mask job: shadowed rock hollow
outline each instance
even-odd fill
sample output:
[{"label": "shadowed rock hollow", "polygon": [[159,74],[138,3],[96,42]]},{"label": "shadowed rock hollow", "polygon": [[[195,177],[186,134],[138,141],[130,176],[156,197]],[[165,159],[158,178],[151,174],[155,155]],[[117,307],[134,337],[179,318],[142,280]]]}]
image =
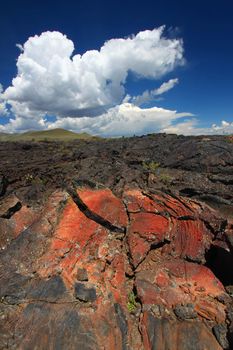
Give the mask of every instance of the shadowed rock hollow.
[{"label": "shadowed rock hollow", "polygon": [[[231,157],[229,152],[233,146],[220,138],[204,141],[200,138],[186,138],[173,136],[158,135],[139,138],[96,142],[59,144],[49,143],[28,144],[29,150],[22,152],[22,144],[8,144],[17,160],[14,167],[10,154],[8,159],[2,147],[2,168],[0,218],[0,349],[97,349],[158,350],[225,349],[232,348],[233,311],[232,307],[233,281],[232,271],[233,223],[230,213],[232,209]],[[61,153],[56,156],[55,148],[60,151],[72,152],[71,159],[61,159]],[[215,156],[203,157],[214,145],[220,150]],[[174,163],[171,155],[162,154],[173,146]],[[54,166],[48,161],[49,153],[54,154]],[[74,180],[85,176],[87,181]],[[210,206],[200,200],[203,195],[206,201]],[[188,160],[186,150],[191,155]]]}]

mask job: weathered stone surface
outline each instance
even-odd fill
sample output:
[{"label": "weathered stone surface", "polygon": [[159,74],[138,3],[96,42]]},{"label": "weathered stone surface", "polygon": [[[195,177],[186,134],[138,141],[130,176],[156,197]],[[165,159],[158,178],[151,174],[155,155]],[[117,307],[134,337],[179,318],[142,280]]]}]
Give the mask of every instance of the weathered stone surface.
[{"label": "weathered stone surface", "polygon": [[174,349],[175,350],[202,350],[209,349],[218,350],[222,349],[222,348],[215,339],[211,332],[207,328],[207,327],[199,322],[192,322],[188,321],[184,322],[171,321],[167,319],[157,319],[151,314],[147,312],[144,315],[142,323],[142,329],[144,349],[149,350],[149,349],[162,350]]},{"label": "weathered stone surface", "polygon": [[39,211],[27,206],[28,205],[23,205],[15,195],[11,195],[6,198],[1,200],[0,205],[0,249],[4,250],[9,243],[10,243],[12,239],[16,238],[20,233],[28,227],[35,221],[37,220],[39,215]]},{"label": "weathered stone surface", "polygon": [[93,287],[88,287],[81,283],[75,283],[75,287],[74,285],[75,291],[75,297],[80,300],[86,302],[92,302],[96,300],[97,299],[96,292],[95,288]]},{"label": "weathered stone surface", "polygon": [[80,281],[88,281],[88,276],[87,272],[85,268],[78,268],[77,273],[77,280]]},{"label": "weathered stone surface", "polygon": [[205,252],[209,247],[213,237],[211,233],[206,227],[204,222],[199,217],[205,213],[196,202],[191,202],[186,199],[176,199],[171,196],[162,194],[152,195],[149,198],[138,191],[127,191],[124,201],[128,209],[130,219],[130,223],[128,241],[131,254],[134,265],[137,266],[145,257],[152,246],[167,242],[171,244],[166,246],[166,252],[176,257],[180,257],[199,262],[205,262]]},{"label": "weathered stone surface", "polygon": [[217,325],[213,327],[213,331],[216,337],[220,344],[223,348],[229,348],[229,343],[226,336],[227,334],[227,326],[224,324],[217,324]]},{"label": "weathered stone surface", "polygon": [[192,319],[197,318],[197,314],[194,309],[194,305],[192,304],[188,304],[186,305],[176,305],[175,309],[174,307],[174,312],[177,317],[181,320]]},{"label": "weathered stone surface", "polygon": [[[229,227],[223,224],[224,220],[209,208],[199,202],[158,192],[146,192],[136,189],[126,189],[119,198],[106,188],[92,188],[87,186],[77,186],[77,193],[89,211],[87,216],[86,209],[78,206],[66,190],[57,190],[50,195],[45,203],[30,208],[23,200],[21,208],[8,218],[2,218],[1,238],[10,237],[0,255],[0,348],[21,349],[93,349],[140,350],[144,349],[175,350],[209,349],[218,350],[227,347],[227,317],[229,318],[231,300],[222,283],[205,264],[206,253],[218,240],[217,246],[229,250],[226,237]],[[18,198],[9,197],[1,209],[4,213],[17,202]],[[125,232],[114,231],[110,227],[123,227]],[[95,217],[104,219],[99,221]]]},{"label": "weathered stone surface", "polygon": [[144,306],[162,305],[171,311],[173,307],[194,303],[194,310],[201,318],[221,322],[225,319],[225,305],[215,299],[225,294],[225,290],[221,283],[217,280],[211,271],[204,266],[172,257],[165,258],[162,253],[156,252],[151,252],[136,273],[136,284],[139,296]]}]

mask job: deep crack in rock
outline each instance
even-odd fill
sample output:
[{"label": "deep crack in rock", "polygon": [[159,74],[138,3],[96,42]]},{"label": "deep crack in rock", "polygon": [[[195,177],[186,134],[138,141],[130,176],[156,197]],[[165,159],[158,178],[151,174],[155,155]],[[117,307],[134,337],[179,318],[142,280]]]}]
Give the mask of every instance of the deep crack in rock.
[{"label": "deep crack in rock", "polygon": [[82,200],[73,186],[67,186],[66,189],[69,194],[72,198],[74,202],[78,207],[81,212],[88,218],[94,221],[104,227],[113,232],[125,233],[127,228],[123,227],[119,227],[114,225],[110,222],[99,215],[90,210],[88,207]]},{"label": "deep crack in rock", "polygon": [[9,208],[8,209],[5,214],[0,215],[0,217],[5,219],[9,219],[18,211],[22,208],[22,205],[20,201],[18,201],[15,205]]}]

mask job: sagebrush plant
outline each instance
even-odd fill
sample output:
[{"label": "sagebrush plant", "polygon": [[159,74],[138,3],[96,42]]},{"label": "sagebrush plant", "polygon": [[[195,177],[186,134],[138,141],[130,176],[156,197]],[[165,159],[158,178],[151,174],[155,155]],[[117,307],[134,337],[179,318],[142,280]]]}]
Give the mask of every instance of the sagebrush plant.
[{"label": "sagebrush plant", "polygon": [[136,310],[137,306],[136,297],[133,291],[132,291],[128,294],[128,298],[127,307],[129,312],[134,312]]},{"label": "sagebrush plant", "polygon": [[142,167],[143,165],[143,169],[151,172],[154,173],[157,171],[160,166],[160,163],[155,161],[150,161],[152,162],[143,162]]},{"label": "sagebrush plant", "polygon": [[33,181],[34,177],[33,175],[28,173],[29,174],[26,174],[24,178],[25,178],[26,182],[31,183]]},{"label": "sagebrush plant", "polygon": [[170,184],[172,180],[172,177],[170,175],[166,174],[161,174],[159,178],[160,181],[166,185]]}]

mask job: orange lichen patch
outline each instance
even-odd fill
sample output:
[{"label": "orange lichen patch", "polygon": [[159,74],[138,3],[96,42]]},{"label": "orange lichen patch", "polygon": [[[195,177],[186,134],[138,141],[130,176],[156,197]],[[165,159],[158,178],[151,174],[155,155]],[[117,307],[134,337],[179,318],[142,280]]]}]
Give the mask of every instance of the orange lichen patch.
[{"label": "orange lichen patch", "polygon": [[[193,260],[200,261],[204,261],[205,248],[208,248],[211,240],[211,235],[201,220],[195,219],[195,211],[192,207],[192,203],[185,199],[179,200],[167,195],[153,195],[155,201],[145,196],[138,190],[133,191],[127,191],[124,199],[130,212],[130,223],[128,243],[129,243],[133,260],[138,263],[146,254],[150,246],[149,242],[155,244],[172,238],[172,243],[166,248],[166,252],[176,256],[187,257]],[[170,219],[164,216],[167,212],[167,217],[172,216]],[[184,221],[179,219],[184,217]]]},{"label": "orange lichen patch", "polygon": [[167,273],[165,273],[161,271],[155,278],[155,282],[158,286],[162,288],[166,287],[170,285],[170,279]]},{"label": "orange lichen patch", "polygon": [[169,220],[162,216],[156,214],[150,213],[131,213],[130,216],[131,220],[129,229],[128,242],[133,262],[135,266],[145,257],[150,248],[151,244],[157,244],[164,241],[164,239],[169,237]]},{"label": "orange lichen patch", "polygon": [[[65,241],[70,241],[68,242],[79,244],[82,248],[85,244],[95,232],[98,228],[98,224],[93,221],[89,219],[80,211],[75,203],[70,199],[67,203],[63,211],[61,216],[60,221],[54,233],[54,236],[59,239]],[[54,249],[53,242],[51,248]]]},{"label": "orange lichen patch", "polygon": [[101,189],[97,190],[85,189],[79,189],[78,193],[80,197],[90,210],[99,215],[113,224],[113,225],[126,227],[128,223],[127,215],[123,204],[121,200],[113,195],[110,189]]},{"label": "orange lichen patch", "polygon": [[141,210],[148,212],[153,212],[157,213],[164,210],[164,207],[162,206],[158,203],[148,196],[144,195],[140,190],[129,190],[124,193],[124,202],[126,203],[128,211],[131,213],[137,212]]},{"label": "orange lichen patch", "polygon": [[173,217],[172,222],[172,230],[171,235],[173,239],[170,245],[166,247],[166,252],[172,254],[173,256],[185,258],[187,257],[195,261],[204,261],[205,250],[210,246],[211,236],[209,232],[206,228],[202,221],[198,220],[175,220]]},{"label": "orange lichen patch", "polygon": [[225,290],[222,284],[215,276],[212,272],[211,270],[204,266],[195,264],[195,269],[193,265],[190,269],[190,275],[187,276],[192,280],[192,290],[193,292],[199,289],[200,287],[200,290],[205,290],[206,294],[210,295],[212,297],[216,297],[223,293],[225,293]]},{"label": "orange lichen patch", "polygon": [[127,239],[129,246],[130,252],[134,266],[136,266],[143,260],[147,253],[150,249],[151,244],[139,235],[137,234],[130,234]]},{"label": "orange lichen patch", "polygon": [[175,216],[183,216],[192,215],[193,213],[193,209],[192,205],[188,199],[181,197],[180,196],[179,200],[171,196],[164,194],[162,195],[152,195],[152,197],[156,202],[160,203],[161,206],[168,211],[169,214]]},{"label": "orange lichen patch", "polygon": [[221,323],[224,322],[226,316],[225,311],[225,307],[223,307],[223,305],[217,302],[209,301],[205,298],[201,299],[202,298],[199,298],[197,303],[196,303],[194,308],[197,313],[199,316],[208,320],[213,320],[217,322],[217,323]]},{"label": "orange lichen patch", "polygon": [[[215,297],[221,294],[225,291],[223,286],[221,282],[217,279],[210,269],[204,266],[190,262],[185,261],[180,259],[169,259],[163,262],[163,268],[168,271],[171,278],[175,278],[176,281],[179,282],[179,285],[189,283],[189,291],[192,291],[194,293],[199,290],[204,292],[204,293]],[[199,295],[199,291],[197,294]]]},{"label": "orange lichen patch", "polygon": [[[125,192],[124,200],[130,213],[130,222],[128,242],[135,266],[143,259],[150,248],[150,245],[159,243],[165,240],[172,240],[171,244],[165,248],[165,252],[172,254],[174,256],[186,258],[186,257],[195,261],[204,261],[205,250],[209,247],[211,240],[211,234],[206,228],[202,221],[195,218],[199,212],[200,207],[195,204],[184,198],[177,199],[165,194],[162,194],[146,196],[138,190],[133,190]],[[167,217],[171,216],[170,220]]]},{"label": "orange lichen patch", "polygon": [[111,265],[111,270],[112,268],[113,273],[112,277],[110,281],[110,288],[116,302],[126,305],[127,301],[126,279],[125,276],[125,258],[123,254],[117,254],[114,258],[114,259]]},{"label": "orange lichen patch", "polygon": [[163,213],[168,212],[166,213],[174,217],[185,216],[192,216],[196,213],[200,211],[200,205],[194,201],[190,201],[189,199],[183,197],[175,198],[169,195],[163,193],[159,194],[147,194],[149,195],[144,194],[139,190],[129,190],[124,193],[124,200],[127,206],[129,212],[132,213],[137,212],[142,210],[146,212]]},{"label": "orange lichen patch", "polygon": [[142,237],[149,241],[158,241],[158,242],[164,239],[164,237],[169,230],[169,223],[168,219],[162,216],[151,213],[138,213],[134,214],[131,214],[130,219],[131,217],[131,222],[129,230],[130,234],[133,233],[137,233]]},{"label": "orange lichen patch", "polygon": [[73,243],[72,242],[67,240],[63,240],[62,238],[55,238],[57,237],[53,238],[52,243],[52,244],[51,248],[55,251],[57,251],[61,253],[63,250],[64,252],[64,253],[68,251],[73,247]]},{"label": "orange lichen patch", "polygon": [[[78,267],[84,264],[86,269],[91,269],[89,272],[90,276],[94,276],[100,272],[96,270],[91,262],[93,260],[104,259],[106,254],[108,254],[108,237],[109,231],[105,228],[87,217],[82,213],[70,197],[65,205],[61,213],[59,222],[54,231],[49,250],[44,258],[44,266],[46,267],[39,272],[44,276],[51,275],[59,271],[65,282],[69,287],[75,283],[76,275]],[[80,196],[90,210],[102,216],[105,212],[105,219],[116,225],[126,225],[127,218],[123,204],[108,190],[93,191],[88,189],[84,190],[80,190]]]},{"label": "orange lichen patch", "polygon": [[197,312],[202,317],[208,318],[203,313],[204,308],[203,304],[206,300],[206,312],[209,316],[208,317],[213,320],[223,321],[225,318],[225,307],[222,303],[218,302],[216,298],[225,294],[224,288],[211,271],[204,266],[196,264],[179,259],[175,259],[171,258],[162,260],[162,257],[160,262],[154,262],[154,266],[150,265],[150,270],[143,270],[143,266],[136,276],[136,282],[139,295],[142,300],[143,304],[156,304],[165,306],[171,308],[178,304],[194,303]]},{"label": "orange lichen patch", "polygon": [[[70,197],[60,215],[60,219],[58,224],[54,231],[49,250],[43,258],[43,264],[44,268],[40,270],[40,275],[44,277],[53,275],[59,272],[68,288],[72,288],[77,281],[77,270],[84,267],[88,276],[88,281],[98,287],[99,295],[95,304],[101,304],[103,298],[111,291],[115,301],[118,301],[126,305],[127,301],[127,294],[125,286],[126,279],[125,274],[126,258],[124,254],[119,253],[122,249],[120,241],[114,240],[108,230],[94,221],[86,217],[79,209]],[[82,199],[88,207],[88,208],[102,216],[102,205],[106,211],[108,207],[108,213],[105,212],[105,218],[115,224],[120,225],[126,224],[124,207],[119,205],[119,200],[116,201],[114,195],[109,195],[110,191],[106,191],[100,195],[99,191],[82,190]],[[101,201],[102,194],[111,199],[105,201]],[[110,263],[106,265],[106,260]]]},{"label": "orange lichen patch", "polygon": [[190,296],[180,292],[171,282],[163,288],[157,286],[159,285],[148,280],[146,273],[144,278],[141,274],[137,276],[136,282],[138,294],[142,301],[143,305],[162,305],[166,307],[171,309],[176,305],[182,303],[187,303],[191,302]]},{"label": "orange lichen patch", "polygon": [[[209,249],[210,244],[230,250],[232,243],[232,223],[220,234],[222,222],[214,213],[202,206],[182,198],[174,198],[162,193],[156,195],[133,190],[123,195],[124,204],[128,207],[129,223],[122,200],[115,197],[108,189],[95,190],[79,188],[78,193],[89,210],[81,211],[75,203],[67,192],[58,191],[48,198],[46,205],[35,209],[31,215],[24,206],[9,219],[0,218],[0,243],[4,250],[1,271],[5,296],[17,297],[25,310],[21,312],[19,321],[17,307],[15,316],[6,324],[13,322],[11,329],[18,332],[17,325],[23,325],[24,329],[16,346],[21,347],[33,348],[34,343],[21,342],[21,339],[36,339],[35,344],[42,348],[48,348],[48,344],[56,347],[57,341],[63,341],[62,333],[68,334],[62,346],[70,348],[77,343],[80,348],[84,348],[87,343],[94,349],[105,347],[118,350],[129,347],[135,350],[171,347],[186,349],[197,344],[201,348],[220,350],[212,332],[203,331],[206,322],[211,328],[218,323],[225,324],[229,298],[221,283],[207,267],[203,266],[205,251]],[[18,231],[23,230],[25,223],[34,220],[26,232],[11,243],[13,224],[16,218]],[[52,325],[53,344],[46,336],[44,342],[37,342],[41,333],[46,334],[48,323]],[[116,229],[93,214],[97,214],[119,228],[125,226],[126,230]],[[211,228],[212,234],[203,223],[204,219]],[[132,299],[136,287],[137,295]]]}]

